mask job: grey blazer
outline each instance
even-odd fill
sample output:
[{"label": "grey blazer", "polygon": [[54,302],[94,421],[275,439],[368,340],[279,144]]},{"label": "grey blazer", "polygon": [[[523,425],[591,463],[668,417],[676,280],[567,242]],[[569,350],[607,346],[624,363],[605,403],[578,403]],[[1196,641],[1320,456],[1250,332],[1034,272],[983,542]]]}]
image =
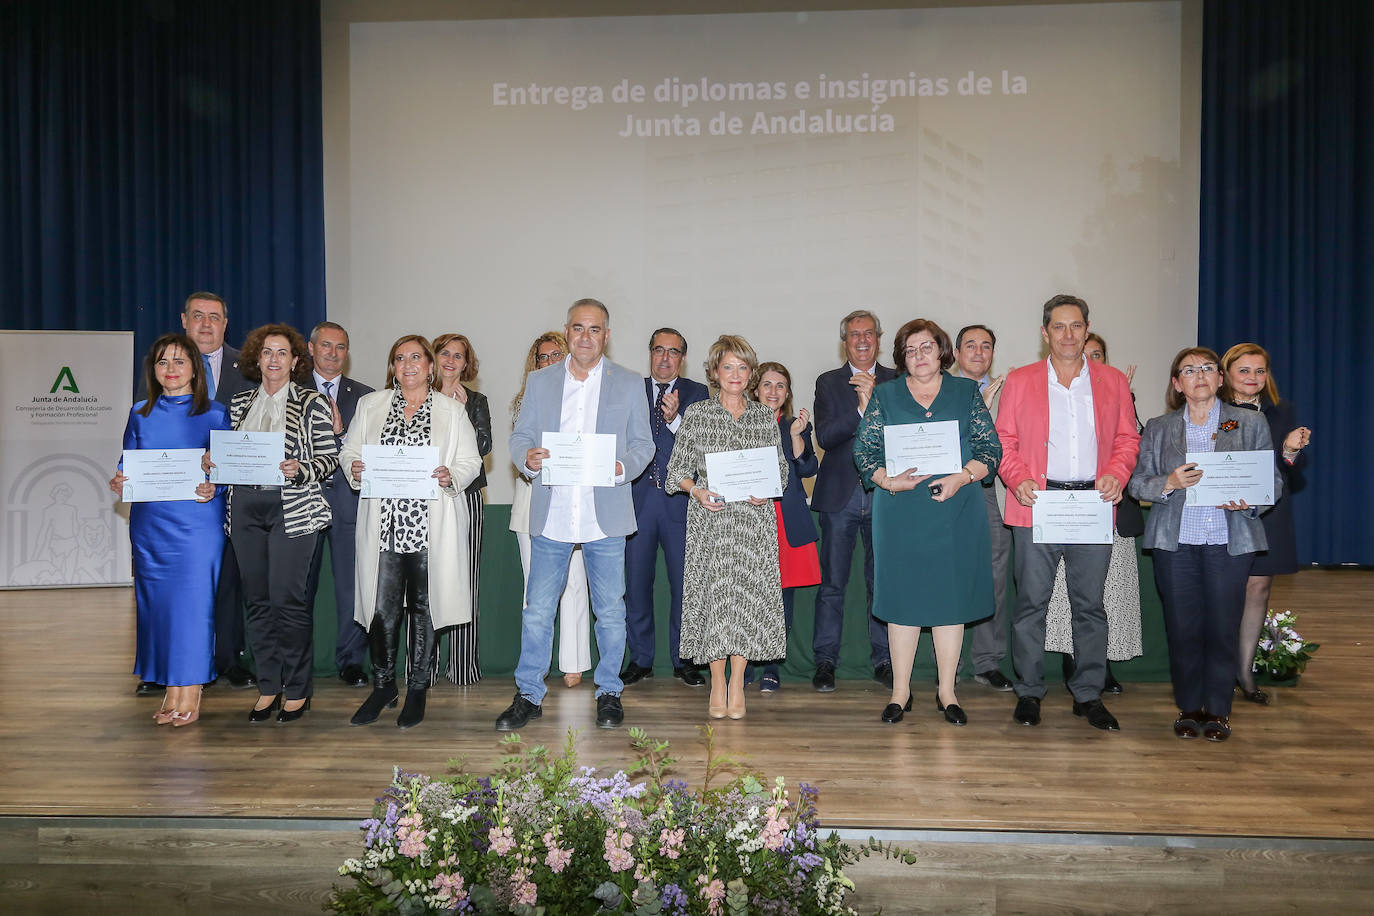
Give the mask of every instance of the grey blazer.
[{"label": "grey blazer", "polygon": [[[649,424],[649,404],[641,375],[616,364],[603,356],[604,369],[598,403],[596,432],[616,435],[616,457],[624,469],[623,482],[611,487],[595,488],[594,501],[597,524],[608,537],[627,536],[637,531],[631,484],[654,458],[655,446]],[[530,374],[515,427],[509,440],[509,453],[516,469],[528,478],[524,463],[527,450],[540,447],[541,433],[560,429],[564,381],[568,369],[560,362]],[[533,480],[528,531],[532,536],[543,534],[550,502],[550,489]]]},{"label": "grey blazer", "polygon": [[[1173,551],[1178,549],[1181,520],[1186,498],[1182,491],[1175,491],[1165,498],[1164,491],[1167,479],[1174,469],[1186,463],[1185,407],[1149,420],[1142,435],[1138,460],[1127,489],[1138,500],[1148,500],[1154,503],[1146,522],[1143,547]],[[1232,430],[1219,429],[1215,443],[1215,451],[1246,451],[1272,449],[1272,444],[1267,422],[1262,414],[1222,403],[1220,417],[1221,426],[1233,421],[1238,425]],[[1270,506],[1226,513],[1228,532],[1228,554],[1238,555],[1267,549],[1267,541],[1259,515]],[[1275,500],[1282,491],[1282,478],[1275,468]]]}]

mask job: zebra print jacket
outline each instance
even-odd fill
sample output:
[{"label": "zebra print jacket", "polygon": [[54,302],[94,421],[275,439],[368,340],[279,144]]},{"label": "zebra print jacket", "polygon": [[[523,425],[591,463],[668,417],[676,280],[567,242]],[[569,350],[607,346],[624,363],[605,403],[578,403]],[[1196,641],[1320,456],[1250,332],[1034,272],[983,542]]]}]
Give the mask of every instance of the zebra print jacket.
[{"label": "zebra print jacket", "polygon": [[[285,532],[288,537],[297,537],[329,527],[332,519],[330,507],[323,494],[322,484],[338,467],[339,444],[333,433],[332,416],[326,397],[291,381],[285,411],[285,458],[296,458],[300,468],[298,476],[281,488]],[[237,394],[232,398],[229,409],[231,428],[238,429],[260,391],[260,386]],[[228,533],[231,528],[234,486],[230,486],[224,528]]]}]

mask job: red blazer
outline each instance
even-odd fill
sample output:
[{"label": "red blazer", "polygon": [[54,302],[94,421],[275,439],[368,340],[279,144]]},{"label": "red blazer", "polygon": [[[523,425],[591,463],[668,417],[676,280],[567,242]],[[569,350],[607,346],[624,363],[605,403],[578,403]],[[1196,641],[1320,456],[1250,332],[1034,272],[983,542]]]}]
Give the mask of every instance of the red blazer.
[{"label": "red blazer", "polygon": [[[1039,490],[1045,487],[1048,457],[1049,414],[1047,361],[1043,360],[1016,369],[1009,373],[1002,387],[996,428],[1003,450],[998,473],[1009,490],[1003,520],[1009,526],[1028,527],[1032,526],[1032,510],[1020,504],[1012,492],[1023,480],[1032,479]],[[1123,372],[1088,359],[1089,381],[1092,389],[1098,456],[1095,479],[1110,474],[1124,485],[1130,479],[1136,463],[1140,441],[1129,385]]]}]

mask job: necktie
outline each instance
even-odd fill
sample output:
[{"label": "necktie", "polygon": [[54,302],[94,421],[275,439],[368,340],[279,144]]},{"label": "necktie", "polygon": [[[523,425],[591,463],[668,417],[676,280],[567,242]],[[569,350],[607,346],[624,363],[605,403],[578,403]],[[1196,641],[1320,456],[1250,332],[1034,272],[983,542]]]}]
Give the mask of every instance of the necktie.
[{"label": "necktie", "polygon": [[216,386],[213,369],[209,354],[202,354],[202,358],[206,372],[206,380],[209,397],[213,399],[216,392]]},{"label": "necktie", "polygon": [[324,385],[325,392],[331,403],[336,401],[333,391],[335,385],[335,381],[326,381]]},{"label": "necktie", "polygon": [[[651,417],[655,435],[665,426],[662,410],[664,398],[670,383],[656,382],[657,394],[654,403]],[[663,484],[663,476],[666,469],[662,466],[666,456],[662,458],[656,454],[653,464],[653,481],[660,489]]]}]

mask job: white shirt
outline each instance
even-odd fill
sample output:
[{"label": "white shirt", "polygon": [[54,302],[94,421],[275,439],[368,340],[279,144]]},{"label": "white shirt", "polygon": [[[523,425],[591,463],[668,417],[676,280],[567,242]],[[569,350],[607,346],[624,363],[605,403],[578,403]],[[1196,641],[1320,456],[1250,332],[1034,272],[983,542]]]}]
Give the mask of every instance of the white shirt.
[{"label": "white shirt", "polygon": [[1092,392],[1086,356],[1081,370],[1066,389],[1060,382],[1051,360],[1046,361],[1049,386],[1049,432],[1046,474],[1048,479],[1071,482],[1095,480],[1097,469],[1097,444]]},{"label": "white shirt", "polygon": [[[319,392],[337,401],[340,393],[340,383],[342,378],[341,374],[331,379],[327,379],[321,375],[316,371],[312,370],[312,373],[316,388]],[[326,384],[332,386],[332,388],[326,388]]]},{"label": "white shirt", "polygon": [[[542,536],[552,540],[577,544],[606,538],[596,519],[594,498],[595,488],[587,486],[552,486],[550,490],[550,505]],[[565,373],[559,431],[563,433],[596,433],[600,392],[605,362],[604,357],[589,371],[586,380],[578,380],[572,374],[569,360],[564,361]]]},{"label": "white shirt", "polygon": [[[876,360],[872,367],[866,370],[862,370],[847,362],[847,364],[851,371],[851,376],[863,373],[875,378],[876,383],[876,369],[877,363]],[[857,409],[861,417],[865,410],[861,407]]]},{"label": "white shirt", "polygon": [[275,394],[269,395],[261,385],[259,391],[240,426],[240,430],[252,432],[285,432],[285,409],[290,387],[287,382]]}]

